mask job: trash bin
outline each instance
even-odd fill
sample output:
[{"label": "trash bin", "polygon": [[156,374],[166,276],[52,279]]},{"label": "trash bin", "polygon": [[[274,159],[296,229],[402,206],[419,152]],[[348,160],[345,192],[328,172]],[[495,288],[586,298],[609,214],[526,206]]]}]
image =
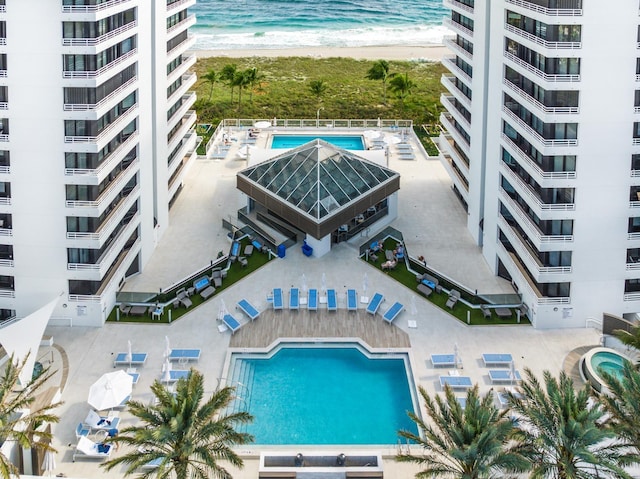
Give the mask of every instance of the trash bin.
[{"label": "trash bin", "polygon": [[286,247],[284,244],[280,244],[277,249],[277,254],[279,258],[284,258],[286,253]]},{"label": "trash bin", "polygon": [[306,243],[306,241],[305,240],[302,246],[302,251],[304,255],[308,257],[312,256],[313,252],[313,248]]}]

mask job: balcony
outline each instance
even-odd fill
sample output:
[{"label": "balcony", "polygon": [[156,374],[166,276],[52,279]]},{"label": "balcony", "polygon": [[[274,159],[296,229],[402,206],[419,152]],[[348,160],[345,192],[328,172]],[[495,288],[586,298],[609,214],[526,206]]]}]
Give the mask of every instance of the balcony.
[{"label": "balcony", "polygon": [[106,74],[112,72],[117,67],[121,65],[124,67],[129,65],[124,65],[129,59],[134,60],[138,52],[137,49],[133,49],[106,65],[96,70],[90,71],[63,71],[63,78],[68,79],[96,79],[95,86],[96,86],[109,78],[102,79],[103,74],[107,78]]},{"label": "balcony", "polygon": [[188,73],[182,76],[182,83],[168,98],[168,103],[171,104],[175,103],[179,97],[183,96],[187,97],[191,95],[188,92],[191,87],[196,83],[197,77],[195,73]]},{"label": "balcony", "polygon": [[517,145],[504,133],[502,133],[501,137],[506,146],[509,153],[517,159],[519,164],[524,167],[531,176],[543,187],[550,187],[549,182],[551,180],[570,180],[576,178],[576,171],[556,172],[547,172],[541,169],[538,164],[533,161],[530,157],[523,153]]},{"label": "balcony", "polygon": [[469,52],[456,43],[455,37],[445,37],[443,40],[443,45],[450,49],[458,55],[465,58],[470,64],[473,60],[473,55]]},{"label": "balcony", "polygon": [[93,38],[63,38],[62,41],[63,46],[92,46],[90,47],[99,46],[106,42],[117,38],[123,34],[137,27],[137,22],[135,19],[134,21],[115,29],[101,36]]},{"label": "balcony", "polygon": [[189,156],[188,152],[192,152],[196,147],[197,140],[197,136],[195,132],[189,132],[183,139],[183,143],[174,156],[173,160],[169,163],[168,168],[168,172],[169,178],[175,172],[182,160],[185,156]]},{"label": "balcony", "polygon": [[96,136],[64,136],[64,143],[77,144],[93,143],[94,147],[89,152],[96,153],[105,146],[106,142],[112,138],[114,134],[122,130],[125,126],[129,124],[137,114],[138,108],[137,104],[131,107],[116,120]]},{"label": "balcony", "polygon": [[97,103],[93,104],[64,104],[63,107],[64,111],[90,111],[96,114],[87,119],[95,120],[105,114],[108,109],[112,108],[114,104],[128,95],[134,90],[138,81],[138,77],[135,76],[113,91]]},{"label": "balcony", "polygon": [[[581,42],[553,42],[547,41],[535,35],[531,34],[512,25],[505,22],[505,30],[518,36],[519,38],[524,39],[533,44],[552,51],[561,50],[564,55],[566,55],[568,50],[577,50],[581,49]],[[549,56],[548,54],[544,56]]]},{"label": "balcony", "polygon": [[[138,198],[129,194],[108,216],[100,226],[96,232],[66,232],[66,238],[73,241],[68,247],[98,249],[104,246],[104,243],[122,221],[126,212],[131,208]],[[139,223],[141,218],[140,213],[135,213],[127,223]]]},{"label": "balcony", "polygon": [[464,116],[456,107],[453,101],[454,96],[443,94],[441,94],[440,101],[450,115],[454,117],[457,122],[462,126],[463,126],[465,130],[470,131],[471,129],[471,125],[469,121]]},{"label": "balcony", "polygon": [[[440,122],[443,127],[447,130],[447,132],[460,146],[470,148],[470,144],[468,140],[462,135],[458,131],[451,120],[451,116],[443,112],[440,116]],[[464,152],[468,154],[468,151]]]},{"label": "balcony", "polygon": [[466,82],[468,87],[472,87],[472,79],[470,75],[469,75],[456,65],[455,60],[456,57],[443,57],[442,64],[454,75],[460,79]]},{"label": "balcony", "polygon": [[196,0],[181,0],[167,5],[167,13],[173,15],[175,12],[175,10],[180,10],[188,8],[196,5]]},{"label": "balcony", "polygon": [[460,164],[454,164],[454,159],[448,153],[446,146],[448,142],[444,135],[441,135],[439,139],[439,144],[442,149],[441,158],[441,162],[452,181],[456,186],[465,201],[468,201],[468,180],[464,178]]},{"label": "balcony", "polygon": [[0,298],[15,298],[15,291],[13,290],[4,288],[0,288]]},{"label": "balcony", "polygon": [[182,124],[173,134],[168,140],[168,151],[172,151],[176,148],[178,144],[193,127],[197,119],[196,111],[190,110],[182,119]]},{"label": "balcony", "polygon": [[455,0],[443,0],[443,6],[450,9],[454,9],[466,12],[467,13],[473,14],[474,12],[474,8]]},{"label": "balcony", "polygon": [[504,55],[505,58],[521,69],[534,74],[543,80],[550,83],[568,82],[573,83],[582,81],[581,80],[580,74],[548,74],[540,70],[513,54],[505,50]]},{"label": "balcony", "polygon": [[579,113],[579,106],[563,107],[552,107],[546,106],[539,101],[532,97],[530,95],[513,83],[505,78],[502,83],[512,92],[517,94],[521,98],[525,100],[529,105],[534,107],[539,112],[543,115],[570,114],[575,114]]},{"label": "balcony", "polygon": [[451,75],[441,75],[441,83],[448,91],[452,95],[470,111],[471,111],[472,107],[471,100],[461,91],[457,87],[454,81],[455,77]]},{"label": "balcony", "polygon": [[195,25],[196,23],[196,15],[191,14],[184,19],[178,23],[168,28],[167,31],[168,34],[187,29]]},{"label": "balcony", "polygon": [[188,73],[191,68],[196,64],[197,59],[195,54],[193,53],[187,55],[183,55],[183,59],[182,63],[173,70],[167,77],[167,82],[170,84],[174,82],[177,78],[183,75]]},{"label": "balcony", "polygon": [[508,123],[514,122],[523,129],[526,134],[543,148],[558,147],[563,147],[578,146],[578,139],[546,139],[543,137],[534,129],[521,119],[507,107],[503,105],[502,110],[510,120]]},{"label": "balcony", "polygon": [[543,234],[519,204],[501,187],[499,192],[503,195],[499,198],[511,215],[515,218],[519,225],[526,233],[529,238],[535,242],[535,247],[540,251],[545,251],[563,249],[562,245],[570,245],[574,240],[574,235],[547,235]]},{"label": "balcony", "polygon": [[459,33],[468,38],[468,40],[473,41],[473,31],[462,25],[458,23],[453,21],[450,17],[445,17],[443,20],[443,25],[449,28],[455,32]]},{"label": "balcony", "polygon": [[175,125],[176,126],[180,119],[184,117],[196,101],[196,92],[192,92],[182,96],[182,103],[172,115],[168,120],[167,124],[170,131]]},{"label": "balcony", "polygon": [[510,4],[551,17],[568,16],[582,16],[582,9],[552,9],[537,5],[527,1],[523,0],[506,0],[506,4]]},{"label": "balcony", "polygon": [[99,21],[131,8],[135,0],[111,0],[95,5],[63,5],[60,20],[64,21],[83,22],[92,22]]},{"label": "balcony", "polygon": [[575,211],[575,203],[543,203],[538,195],[528,184],[524,183],[520,177],[508,167],[500,168],[503,175],[516,190],[521,197],[526,200],[529,205],[536,211],[537,216],[544,219],[550,219],[543,216],[543,212],[554,211]]}]

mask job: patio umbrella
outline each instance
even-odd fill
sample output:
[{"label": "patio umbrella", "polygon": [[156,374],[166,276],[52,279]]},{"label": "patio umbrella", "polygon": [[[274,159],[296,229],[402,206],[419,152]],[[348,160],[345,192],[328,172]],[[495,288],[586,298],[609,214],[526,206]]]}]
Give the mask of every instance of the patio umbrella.
[{"label": "patio umbrella", "polygon": [[308,288],[307,285],[306,276],[303,272],[301,279],[301,288],[304,293],[306,293]]},{"label": "patio umbrella", "polygon": [[170,342],[168,336],[165,336],[165,350],[164,355],[167,359],[170,356],[171,352]]},{"label": "patio umbrella", "polygon": [[51,477],[52,472],[56,467],[56,459],[54,451],[46,451],[44,457],[42,465],[42,473],[48,473],[49,477]]},{"label": "patio umbrella", "polygon": [[167,356],[163,365],[162,370],[163,373],[162,378],[162,382],[169,383],[171,377],[170,373],[172,369],[172,367],[171,362],[170,362],[168,357]]},{"label": "patio umbrella", "polygon": [[459,362],[459,349],[457,343],[458,342],[454,343],[454,363],[457,369]]},{"label": "patio umbrella", "polygon": [[133,377],[122,370],[111,372],[103,375],[90,387],[88,399],[88,403],[96,410],[103,410],[112,408],[120,405],[127,396],[131,395],[133,383]]},{"label": "patio umbrella", "polygon": [[220,301],[219,318],[222,319],[227,313],[226,305],[225,304],[224,299],[221,299]]},{"label": "patio umbrella", "polygon": [[386,137],[384,140],[384,143],[388,145],[392,145],[397,144],[401,142],[401,139],[397,136],[393,135],[393,136]]},{"label": "patio umbrella", "polygon": [[365,138],[372,139],[378,138],[381,136],[381,132],[380,131],[370,130],[366,130],[362,133]]},{"label": "patio umbrella", "polygon": [[258,121],[254,123],[254,127],[259,128],[267,128],[271,126],[271,123],[272,122],[264,120],[266,121]]},{"label": "patio umbrella", "polygon": [[516,382],[516,375],[515,364],[513,360],[510,363],[510,377],[512,385]]},{"label": "patio umbrella", "polygon": [[245,145],[241,147],[240,147],[237,152],[237,156],[244,159],[248,159],[254,147],[250,145]]},{"label": "patio umbrella", "polygon": [[126,358],[125,357],[127,363],[129,363],[129,367],[131,367],[132,357],[132,345],[131,340],[129,340],[127,341],[128,345],[128,348]]}]

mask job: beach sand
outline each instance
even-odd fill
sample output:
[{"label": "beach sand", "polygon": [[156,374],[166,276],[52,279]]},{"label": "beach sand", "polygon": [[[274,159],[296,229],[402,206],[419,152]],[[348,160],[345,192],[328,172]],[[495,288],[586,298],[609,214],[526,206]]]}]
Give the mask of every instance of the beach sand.
[{"label": "beach sand", "polygon": [[447,48],[441,45],[433,45],[429,46],[386,46],[364,47],[313,47],[282,49],[222,50],[194,50],[197,58],[218,57],[240,58],[245,57],[270,57],[293,56],[319,58],[342,57],[366,60],[408,60],[441,61],[444,56],[450,52]]}]

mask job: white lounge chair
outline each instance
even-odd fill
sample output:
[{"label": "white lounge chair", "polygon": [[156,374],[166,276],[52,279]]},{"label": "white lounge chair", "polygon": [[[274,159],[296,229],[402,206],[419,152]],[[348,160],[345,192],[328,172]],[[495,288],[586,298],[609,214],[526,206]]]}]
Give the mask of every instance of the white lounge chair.
[{"label": "white lounge chair", "polygon": [[91,409],[85,419],[83,424],[91,429],[92,431],[103,430],[117,429],[119,422],[119,417],[114,415],[106,416],[100,416],[95,410]]},{"label": "white lounge chair", "polygon": [[113,445],[109,444],[96,443],[85,436],[80,437],[76,446],[76,449],[73,455],[73,461],[74,463],[77,457],[86,458],[92,458],[105,459],[109,458],[113,449]]}]

